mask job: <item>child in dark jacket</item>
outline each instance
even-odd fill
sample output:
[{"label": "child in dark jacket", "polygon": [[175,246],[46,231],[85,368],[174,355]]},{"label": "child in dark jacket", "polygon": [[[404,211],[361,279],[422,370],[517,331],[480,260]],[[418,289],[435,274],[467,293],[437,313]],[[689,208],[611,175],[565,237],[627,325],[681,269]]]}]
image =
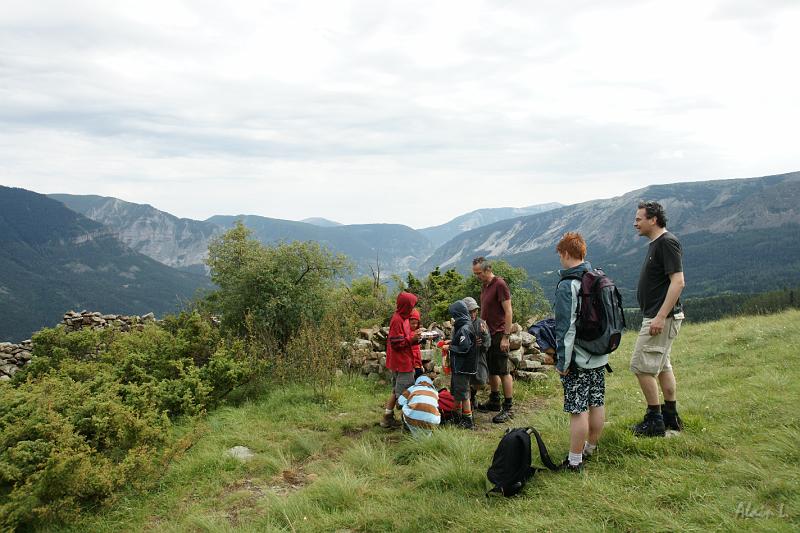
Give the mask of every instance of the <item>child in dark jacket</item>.
[{"label": "child in dark jacket", "polygon": [[459,425],[467,429],[474,429],[474,423],[470,398],[470,380],[477,372],[479,351],[480,349],[467,306],[461,299],[449,305],[449,311],[454,321],[454,325],[449,350],[451,369],[451,392],[456,402],[456,412],[459,419]]}]

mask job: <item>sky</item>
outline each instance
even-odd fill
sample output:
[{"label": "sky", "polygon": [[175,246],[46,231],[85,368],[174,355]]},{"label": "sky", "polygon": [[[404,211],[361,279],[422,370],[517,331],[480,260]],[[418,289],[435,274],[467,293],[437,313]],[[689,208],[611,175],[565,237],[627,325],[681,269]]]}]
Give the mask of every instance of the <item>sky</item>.
[{"label": "sky", "polygon": [[796,68],[800,41],[800,4],[797,0],[635,1],[630,0],[286,1],[90,1],[4,0],[0,16],[0,184],[47,193],[98,194],[151,205],[181,217],[204,219],[216,214],[251,214],[294,220],[320,216],[343,223],[402,223],[416,228],[440,224],[472,209],[557,202],[566,204],[616,196],[651,184],[760,176],[800,170],[797,128],[800,123],[800,69]]}]

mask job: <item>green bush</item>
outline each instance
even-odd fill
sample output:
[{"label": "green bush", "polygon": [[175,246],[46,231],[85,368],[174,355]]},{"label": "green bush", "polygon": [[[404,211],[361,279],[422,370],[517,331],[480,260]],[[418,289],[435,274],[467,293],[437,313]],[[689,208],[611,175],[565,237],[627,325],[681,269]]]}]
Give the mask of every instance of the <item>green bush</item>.
[{"label": "green bush", "polygon": [[[470,296],[480,302],[481,282],[472,275],[465,277],[452,268],[443,273],[437,267],[424,279],[415,278],[410,272],[405,280],[398,280],[401,288],[417,295],[419,299],[417,306],[420,310],[424,322],[446,320],[450,318],[448,308],[452,302]],[[511,293],[512,308],[515,321],[521,323],[531,317],[542,318],[551,313],[550,303],[545,297],[540,285],[534,280],[530,280],[524,269],[514,267],[502,260],[492,260],[492,269],[495,275],[502,277],[508,285]]]},{"label": "green bush", "polygon": [[293,242],[266,246],[250,237],[251,232],[238,222],[235,227],[211,242],[207,262],[213,282],[218,286],[218,290],[207,297],[206,305],[220,315],[225,331],[244,336],[248,331],[248,320],[252,320],[258,328],[265,329],[280,345],[285,345],[305,321],[320,322],[331,296],[335,278],[351,268],[344,256],[332,254],[317,242]]},{"label": "green bush", "polygon": [[193,312],[167,318],[163,325],[148,325],[141,331],[122,333],[112,330],[67,332],[61,327],[43,330],[34,336],[34,361],[0,390],[0,530],[69,520],[83,509],[104,503],[122,486],[147,482],[157,470],[162,448],[168,443],[172,419],[185,415],[199,415],[220,402],[234,388],[250,379],[256,369],[241,342],[225,342],[208,320]]}]

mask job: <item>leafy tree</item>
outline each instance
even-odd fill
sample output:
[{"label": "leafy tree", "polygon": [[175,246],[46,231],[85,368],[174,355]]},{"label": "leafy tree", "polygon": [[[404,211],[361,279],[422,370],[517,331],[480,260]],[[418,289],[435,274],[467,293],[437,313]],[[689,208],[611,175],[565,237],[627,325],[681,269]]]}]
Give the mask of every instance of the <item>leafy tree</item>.
[{"label": "leafy tree", "polygon": [[211,308],[220,313],[223,328],[234,333],[247,334],[248,321],[262,332],[268,332],[282,347],[302,323],[307,321],[318,322],[322,317],[331,298],[334,278],[352,268],[343,255],[332,254],[315,242],[280,243],[273,246],[266,246],[251,238],[251,232],[240,221],[233,228],[211,242],[207,261],[213,282],[220,288],[208,297]]},{"label": "leafy tree", "polygon": [[[465,277],[452,268],[443,274],[437,266],[423,281],[409,273],[404,283],[400,284],[400,288],[416,294],[419,299],[418,306],[424,320],[445,320],[449,319],[448,307],[453,301],[471,296],[480,302],[481,282],[474,276]],[[542,317],[550,313],[550,305],[543,293],[540,285],[534,280],[529,280],[527,273],[523,268],[513,267],[503,260],[493,261],[493,272],[504,279],[509,286],[515,320],[520,321],[532,316]]]}]

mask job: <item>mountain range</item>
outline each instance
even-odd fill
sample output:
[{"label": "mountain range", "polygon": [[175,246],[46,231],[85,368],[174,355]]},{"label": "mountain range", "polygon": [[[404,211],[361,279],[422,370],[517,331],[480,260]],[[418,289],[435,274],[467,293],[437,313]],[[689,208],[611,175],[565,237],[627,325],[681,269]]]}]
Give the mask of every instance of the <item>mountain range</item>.
[{"label": "mountain range", "polygon": [[[685,296],[706,296],[722,292],[749,293],[800,285],[800,172],[757,178],[654,185],[613,198],[566,205],[550,204],[517,208],[481,209],[461,216],[445,224],[418,230],[398,224],[366,224],[344,225],[318,218],[299,222],[252,215],[217,215],[203,221],[179,218],[148,205],[126,202],[117,198],[57,194],[46,196],[29,191],[0,186],[0,340],[20,340],[44,325],[54,324],[67,309],[87,309],[113,313],[166,313],[192,297],[197,289],[210,287],[204,262],[209,241],[240,220],[264,243],[311,239],[351,258],[356,266],[356,275],[368,274],[379,265],[383,275],[411,271],[423,276],[437,267],[468,272],[473,256],[500,258],[525,269],[550,295],[557,279],[558,260],[553,247],[565,231],[580,231],[588,241],[589,258],[595,266],[602,266],[621,288],[627,306],[635,306],[634,291],[647,242],[635,234],[633,219],[639,199],[658,200],[667,208],[668,228],[683,242],[687,283]],[[455,236],[440,245],[434,245],[454,232]]]},{"label": "mountain range", "polygon": [[633,221],[639,199],[656,200],[663,204],[668,216],[667,228],[679,237],[684,247],[684,263],[687,281],[685,296],[706,296],[723,292],[755,292],[800,285],[800,172],[756,178],[682,183],[649,186],[614,198],[578,203],[530,216],[509,219],[465,232],[441,246],[422,265],[420,269],[424,273],[436,267],[468,271],[472,258],[480,255],[504,259],[514,265],[524,267],[532,277],[541,283],[547,295],[557,280],[555,271],[560,267],[554,246],[566,231],[578,231],[586,238],[588,249],[588,259],[605,270],[622,288],[626,302],[635,307],[633,295],[647,243],[633,228]]},{"label": "mountain range", "polygon": [[344,225],[322,218],[310,218],[300,222],[253,215],[215,215],[204,221],[180,218],[145,204],[130,203],[116,198],[87,195],[51,194],[50,197],[61,202],[69,208],[108,227],[129,247],[167,265],[180,269],[201,273],[206,271],[204,263],[209,242],[215,236],[230,228],[237,220],[241,220],[263,244],[271,244],[280,241],[316,241],[328,247],[331,251],[347,255],[355,264],[357,275],[369,274],[380,267],[381,273],[388,274],[415,271],[423,261],[431,255],[441,239],[461,232],[458,228],[470,228],[526,213],[541,212],[561,204],[546,204],[521,208],[487,208],[468,213],[440,226],[418,230],[400,224],[360,224]]},{"label": "mountain range", "polygon": [[0,186],[0,341],[21,340],[42,327],[56,325],[67,310],[88,310],[122,314],[144,314],[152,311],[159,315],[177,310],[179,306],[194,297],[197,289],[211,287],[206,276],[179,271],[134,250],[120,242],[112,229],[67,208],[61,203],[46,196],[22,189]]}]

